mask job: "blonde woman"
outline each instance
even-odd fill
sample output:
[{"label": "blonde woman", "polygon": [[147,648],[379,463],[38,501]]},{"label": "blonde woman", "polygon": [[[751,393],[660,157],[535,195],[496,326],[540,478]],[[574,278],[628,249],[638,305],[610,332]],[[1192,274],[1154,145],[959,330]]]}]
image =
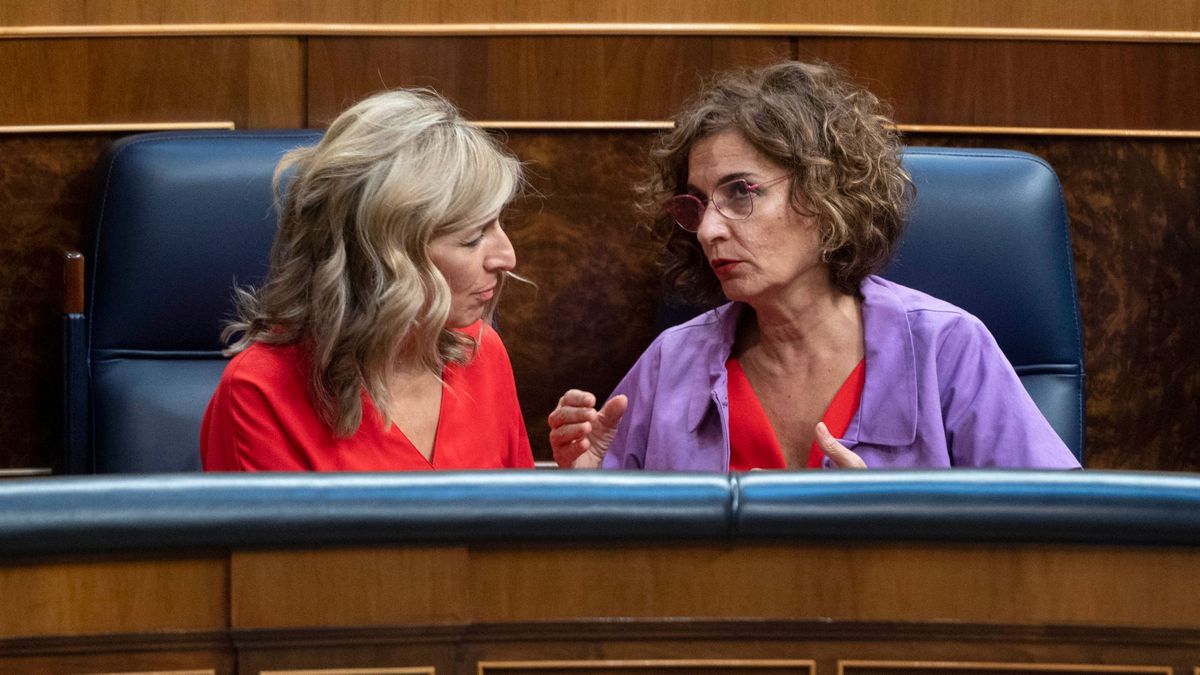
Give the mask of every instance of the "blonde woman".
[{"label": "blonde woman", "polygon": [[466,122],[452,105],[428,90],[399,90],[374,95],[339,115],[318,145],[289,152],[276,171],[277,187],[287,182],[267,280],[258,291],[239,293],[239,318],[225,330],[232,358],[206,412],[201,433],[202,464],[208,471],[367,471],[531,467],[533,463],[507,353],[489,323],[516,254],[500,223],[500,212],[522,187],[521,164],[491,137]]}]

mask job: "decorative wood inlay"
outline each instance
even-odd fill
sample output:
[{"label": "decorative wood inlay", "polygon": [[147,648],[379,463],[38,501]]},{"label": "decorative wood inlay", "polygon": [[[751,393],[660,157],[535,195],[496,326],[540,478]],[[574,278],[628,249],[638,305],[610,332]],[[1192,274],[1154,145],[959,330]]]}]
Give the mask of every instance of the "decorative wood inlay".
[{"label": "decorative wood inlay", "polygon": [[936,133],[965,135],[1056,136],[1128,138],[1193,139],[1200,139],[1200,130],[1138,129],[1099,129],[1079,128],[975,126],[965,125],[930,125],[900,124],[895,127],[902,132],[921,133]]},{"label": "decorative wood inlay", "polygon": [[115,673],[90,673],[86,675],[215,675],[215,670],[209,669],[203,670],[190,670],[150,671],[134,671]]},{"label": "decorative wood inlay", "polygon": [[215,121],[211,122],[174,122],[168,123],[140,122],[102,124],[61,124],[0,126],[0,134],[34,134],[57,133],[88,133],[137,132],[191,130],[232,130],[237,127],[233,121]]},{"label": "decorative wood inlay", "polygon": [[428,664],[428,667],[410,668],[321,668],[314,670],[259,670],[257,675],[437,675],[437,670]]},{"label": "decorative wood inlay", "polygon": [[1091,675],[1102,673],[1116,673],[1146,675],[1172,675],[1172,667],[1151,666],[1096,665],[1076,664],[952,662],[914,661],[883,661],[847,660],[838,662],[838,675],[883,675],[936,672],[951,675],[957,673],[961,675],[981,675],[1019,673],[1034,675],[1059,675],[1068,674]]},{"label": "decorative wood inlay", "polygon": [[1200,31],[1200,18],[1194,3],[1175,0],[1144,0],[1135,4],[1124,0],[1021,0],[1015,3],[990,0],[957,0],[953,2],[930,2],[926,0],[839,3],[789,0],[761,0],[731,3],[726,0],[695,0],[684,3],[637,2],[630,0],[591,0],[582,3],[557,0],[525,0],[521,2],[447,2],[436,0],[359,0],[345,3],[284,0],[245,0],[235,3],[188,2],[152,0],[129,0],[122,2],[81,3],[76,0],[40,0],[36,2],[0,2],[0,26],[74,26],[188,24],[458,24],[651,23],[677,25],[708,24],[787,24],[979,27]]},{"label": "decorative wood inlay", "polygon": [[482,128],[493,129],[532,131],[654,131],[670,129],[674,127],[674,122],[666,120],[624,121],[576,121],[554,120],[541,121],[519,120],[480,120],[471,123]]},{"label": "decorative wood inlay", "polygon": [[854,25],[787,23],[604,23],[594,22],[546,23],[514,23],[369,24],[365,23],[201,23],[155,24],[30,26],[0,27],[0,39],[86,37],[92,38],[162,36],[488,36],[601,35],[753,36],[812,36],[947,39],[1027,40],[1182,43],[1200,43],[1200,32],[1192,31],[979,27],[900,25]]},{"label": "decorative wood inlay", "polygon": [[636,675],[656,673],[675,673],[682,671],[687,674],[718,673],[722,675],[772,673],[792,675],[799,674],[812,675],[816,663],[812,660],[734,659],[648,659],[644,660],[601,660],[483,661],[478,663],[477,675],[488,675],[494,673],[536,673],[540,675],[552,675],[557,672],[572,673],[583,671],[591,674]]},{"label": "decorative wood inlay", "polygon": [[[901,132],[916,133],[970,135],[1054,136],[1131,138],[1200,139],[1200,130],[1140,129],[1105,129],[1042,127],[898,124],[893,127]],[[479,120],[471,123],[482,128],[518,131],[658,131],[672,129],[675,122],[668,120],[620,121],[579,121],[557,120],[536,121],[524,120]]]}]

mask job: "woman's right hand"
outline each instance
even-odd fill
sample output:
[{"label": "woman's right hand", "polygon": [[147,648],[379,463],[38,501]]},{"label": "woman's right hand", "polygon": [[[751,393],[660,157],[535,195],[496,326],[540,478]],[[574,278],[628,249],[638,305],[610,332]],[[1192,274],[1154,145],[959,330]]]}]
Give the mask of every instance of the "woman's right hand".
[{"label": "woman's right hand", "polygon": [[571,389],[563,395],[554,411],[547,417],[551,431],[549,435],[554,457],[559,466],[565,468],[598,468],[606,454],[628,404],[628,398],[623,395],[612,397],[599,412],[595,409],[596,399],[593,393]]}]

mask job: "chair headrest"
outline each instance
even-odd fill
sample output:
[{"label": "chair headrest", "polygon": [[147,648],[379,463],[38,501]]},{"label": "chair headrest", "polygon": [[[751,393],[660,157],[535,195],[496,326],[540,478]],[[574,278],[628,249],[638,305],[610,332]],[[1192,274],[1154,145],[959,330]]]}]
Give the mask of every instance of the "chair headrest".
[{"label": "chair headrest", "polygon": [[319,141],[319,131],[278,131],[274,132],[197,132],[137,135],[116,142],[102,162],[97,179],[98,194],[93,221],[89,276],[88,312],[92,350],[220,351],[220,321],[233,315],[232,285],[254,285],[264,278],[275,225],[271,180],[277,162],[286,151]]}]

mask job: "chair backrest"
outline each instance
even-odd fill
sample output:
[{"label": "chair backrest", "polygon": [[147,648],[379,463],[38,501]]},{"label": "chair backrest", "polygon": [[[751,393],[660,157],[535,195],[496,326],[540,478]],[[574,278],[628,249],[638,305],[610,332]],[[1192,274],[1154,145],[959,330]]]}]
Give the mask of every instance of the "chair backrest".
[{"label": "chair backrest", "polygon": [[84,438],[65,449],[67,470],[83,472],[154,472],[199,470],[199,420],[225,366],[219,337],[224,321],[233,316],[233,285],[255,285],[263,279],[276,224],[271,183],[275,165],[287,150],[317,142],[319,131],[238,132],[167,132],[128,137],[115,143],[100,163],[91,224],[91,247],[87,257],[86,304],[82,345],[67,356],[67,370],[84,368],[88,386],[74,412],[86,419]]},{"label": "chair backrest", "polygon": [[909,147],[903,159],[916,185],[916,198],[900,250],[883,276],[965,308],[985,323],[1016,370],[1029,394],[1065,443],[1082,462],[1084,449],[1084,370],[1081,322],[1067,215],[1061,186],[1053,169],[1037,156],[1015,151]]},{"label": "chair backrest", "polygon": [[[955,304],[980,318],[993,334],[1036,404],[1068,447],[1082,462],[1084,449],[1084,373],[1081,324],[1067,216],[1061,186],[1052,168],[1041,158],[1018,151],[908,147],[902,161],[914,178],[916,196],[899,250],[883,276]],[[693,316],[699,309],[664,305],[660,310],[659,323],[662,329]]]}]

